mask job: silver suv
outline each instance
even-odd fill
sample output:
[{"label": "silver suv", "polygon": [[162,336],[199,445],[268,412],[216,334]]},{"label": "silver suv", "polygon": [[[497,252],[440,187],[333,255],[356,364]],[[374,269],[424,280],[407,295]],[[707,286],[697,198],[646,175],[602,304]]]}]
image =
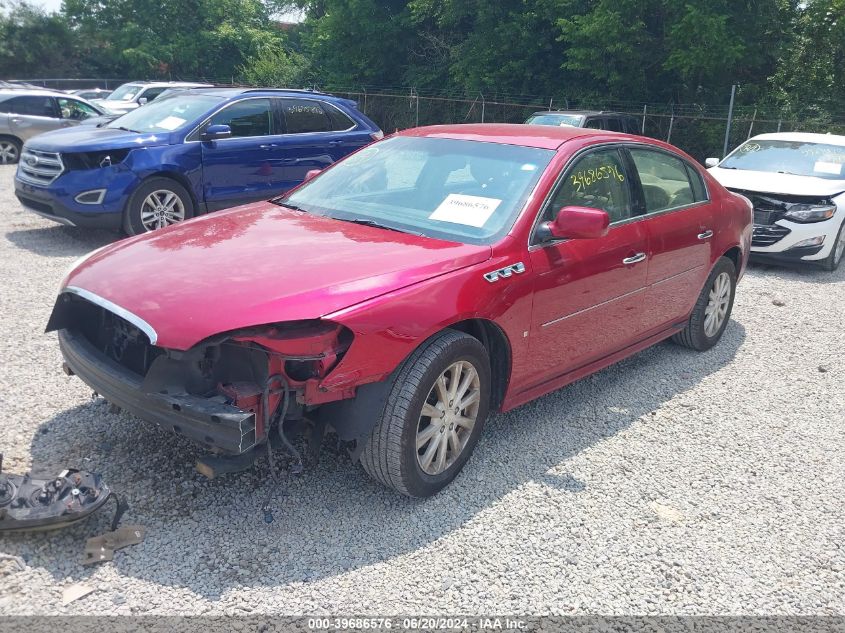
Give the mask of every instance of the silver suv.
[{"label": "silver suv", "polygon": [[104,115],[103,109],[75,96],[49,90],[16,88],[12,89],[0,88],[0,164],[14,164],[19,160],[23,143],[34,136],[49,131],[77,125],[87,118]]}]

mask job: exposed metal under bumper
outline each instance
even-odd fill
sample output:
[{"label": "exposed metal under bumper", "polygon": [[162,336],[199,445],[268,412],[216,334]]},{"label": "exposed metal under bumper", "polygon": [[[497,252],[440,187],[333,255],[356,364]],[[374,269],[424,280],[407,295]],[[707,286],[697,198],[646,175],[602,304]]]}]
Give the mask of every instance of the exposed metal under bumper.
[{"label": "exposed metal under bumper", "polygon": [[114,361],[104,356],[82,336],[66,329],[58,331],[60,347],[68,368],[93,389],[110,402],[145,420],[150,421],[200,444],[232,454],[241,454],[256,445],[255,418],[253,413],[245,412],[231,405],[211,399],[187,394],[145,393],[142,389],[142,378],[129,371]]}]

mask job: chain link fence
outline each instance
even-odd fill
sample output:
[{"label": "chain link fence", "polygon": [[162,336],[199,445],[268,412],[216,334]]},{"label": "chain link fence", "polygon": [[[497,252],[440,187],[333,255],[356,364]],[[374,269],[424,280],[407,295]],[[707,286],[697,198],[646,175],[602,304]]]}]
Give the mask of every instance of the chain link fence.
[{"label": "chain link fence", "polygon": [[[490,122],[521,123],[536,111],[578,109],[619,112],[637,117],[643,134],[672,143],[702,162],[708,157],[721,157],[729,118],[728,105],[642,103],[590,100],[570,100],[563,98],[499,94],[490,95],[447,92],[420,92],[413,88],[396,87],[382,88],[319,86],[321,90],[357,101],[360,110],[387,132],[423,125]],[[845,115],[832,117],[819,115],[819,111],[830,111],[830,105],[817,109],[809,104],[801,112],[785,112],[770,106],[738,106],[734,107],[727,146],[730,151],[751,136],[762,133],[795,131],[845,134]],[[128,80],[118,78],[56,78],[52,79],[22,79],[17,81],[63,90],[98,87],[112,89]],[[230,86],[237,85],[235,77],[229,78],[201,78],[192,80]]]}]

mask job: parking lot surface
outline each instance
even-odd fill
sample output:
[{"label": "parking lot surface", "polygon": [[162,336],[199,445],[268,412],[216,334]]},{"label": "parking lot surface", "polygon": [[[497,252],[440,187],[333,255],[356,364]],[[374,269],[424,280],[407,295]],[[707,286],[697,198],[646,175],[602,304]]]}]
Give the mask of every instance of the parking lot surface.
[{"label": "parking lot surface", "polygon": [[[147,526],[146,542],[117,552],[114,561],[90,568],[79,565],[85,540],[108,529],[109,511],[63,532],[0,537],[0,552],[23,557],[26,570],[0,560],[0,614],[263,614],[353,613],[358,614],[845,614],[845,337],[845,272],[753,266],[740,284],[732,319],[719,346],[701,355],[665,342],[602,372],[509,413],[492,416],[473,458],[451,486],[429,500],[410,500],[383,489],[328,441],[319,465],[291,482],[288,495],[276,497],[274,523],[265,524],[260,508],[269,484],[266,461],[249,473],[208,482],[193,470],[198,448],[125,414],[114,414],[77,379],[64,376],[55,335],[43,333],[61,278],[75,259],[116,238],[116,234],[59,227],[22,209],[13,196],[13,167],[0,166],[0,441],[6,471],[81,469],[99,471],[110,486],[130,500],[124,523]],[[79,581],[97,591],[63,608],[62,589]]]}]

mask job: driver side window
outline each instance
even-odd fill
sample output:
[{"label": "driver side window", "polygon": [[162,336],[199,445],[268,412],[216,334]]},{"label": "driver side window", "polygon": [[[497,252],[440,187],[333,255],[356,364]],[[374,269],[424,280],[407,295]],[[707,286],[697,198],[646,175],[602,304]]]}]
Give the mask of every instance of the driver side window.
[{"label": "driver side window", "polygon": [[577,206],[601,209],[608,213],[611,223],[622,221],[633,216],[627,173],[618,149],[603,149],[587,153],[570,166],[543,213],[543,221],[551,221],[560,209],[566,206]]}]

